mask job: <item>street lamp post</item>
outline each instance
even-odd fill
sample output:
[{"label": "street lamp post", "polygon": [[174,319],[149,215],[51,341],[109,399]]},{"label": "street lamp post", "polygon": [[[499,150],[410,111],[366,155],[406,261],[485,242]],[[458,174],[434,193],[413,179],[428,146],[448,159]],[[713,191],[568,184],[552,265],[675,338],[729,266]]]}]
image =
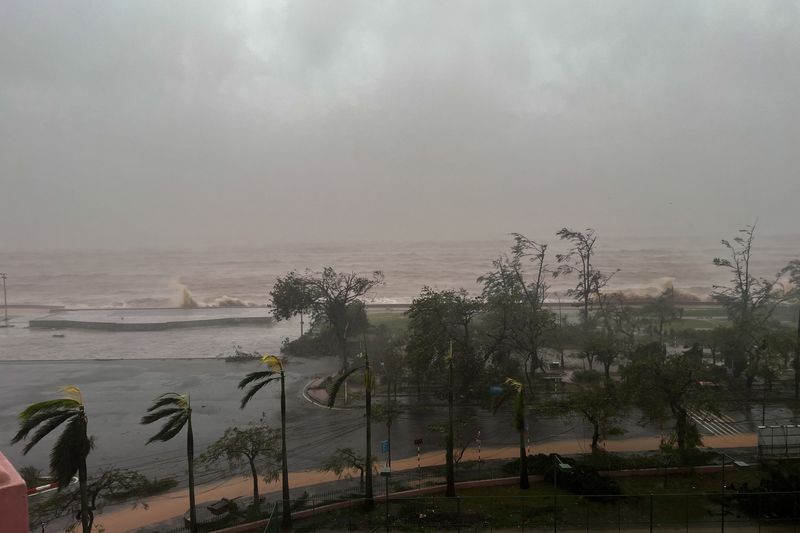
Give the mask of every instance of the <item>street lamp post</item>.
[{"label": "street lamp post", "polygon": [[568,464],[562,461],[558,454],[552,454],[554,460],[553,464],[554,480],[554,488],[553,503],[554,501],[553,511],[554,533],[557,533],[558,514],[557,509],[557,476],[558,470],[569,471],[572,467]]},{"label": "street lamp post", "polygon": [[725,529],[726,500],[726,496],[725,492],[726,488],[725,481],[725,471],[726,459],[730,461],[730,463],[738,467],[748,467],[748,464],[742,461],[735,460],[726,453],[715,450],[713,450],[716,454],[720,456],[722,460],[721,477],[721,494],[722,498],[721,507],[720,532],[724,533]]},{"label": "street lamp post", "polygon": [[385,526],[387,533],[389,530],[389,478],[391,474],[391,408],[390,383],[389,374],[386,366],[382,360],[381,365],[385,373],[386,379],[386,403],[387,451],[387,459],[385,468],[381,475],[385,476]]},{"label": "street lamp post", "polygon": [[4,307],[4,319],[5,325],[8,325],[8,313],[7,309],[6,286],[6,281],[7,277],[6,273],[0,273],[0,278],[2,278],[3,285]]}]

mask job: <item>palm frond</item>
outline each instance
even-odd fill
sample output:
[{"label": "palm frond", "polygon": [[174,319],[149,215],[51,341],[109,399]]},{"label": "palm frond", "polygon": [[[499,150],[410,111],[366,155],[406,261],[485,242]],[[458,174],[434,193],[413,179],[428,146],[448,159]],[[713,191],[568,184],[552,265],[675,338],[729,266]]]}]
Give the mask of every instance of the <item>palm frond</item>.
[{"label": "palm frond", "polygon": [[177,435],[188,421],[190,415],[188,410],[183,410],[172,415],[164,424],[159,431],[148,440],[147,444],[158,441],[165,442],[170,440]]},{"label": "palm frond", "polygon": [[75,409],[80,407],[82,405],[77,401],[70,398],[58,398],[60,399],[47,400],[34,404],[30,405],[19,414],[18,418],[21,423],[38,413],[55,409]]},{"label": "palm frond", "polygon": [[508,399],[516,394],[520,394],[522,390],[522,383],[512,378],[507,378],[504,383],[505,386],[503,394],[494,402],[493,409],[493,413],[496,413],[499,409]]},{"label": "palm frond", "polygon": [[81,464],[87,456],[92,446],[91,442],[86,435],[86,422],[84,416],[75,416],[68,423],[56,442],[50,454],[50,468],[61,488],[67,487]]},{"label": "palm frond", "polygon": [[270,369],[275,372],[279,372],[283,371],[283,366],[281,360],[277,356],[269,354],[264,354],[261,360],[262,364],[267,364]]},{"label": "palm frond", "polygon": [[64,412],[73,414],[79,412],[77,409],[72,408],[68,409],[58,408],[52,408],[54,409],[39,410],[24,419],[20,418],[20,423],[18,433],[11,439],[11,444],[15,444],[21,440],[25,440],[30,432],[41,424],[46,422],[55,416],[59,416],[59,414]]},{"label": "palm frond", "polygon": [[240,404],[240,408],[244,409],[247,404],[258,391],[269,383],[275,381],[279,379],[278,377],[272,377],[261,382],[251,386],[241,400]]},{"label": "palm frond", "polygon": [[83,401],[82,394],[80,388],[74,385],[70,385],[61,388],[60,391],[65,393],[69,398],[74,400],[83,406]]},{"label": "palm frond", "polygon": [[270,371],[258,371],[247,374],[239,383],[237,388],[242,389],[252,382],[262,379],[265,379],[276,375],[276,372]]},{"label": "palm frond", "polygon": [[67,420],[75,416],[80,416],[80,412],[73,410],[60,410],[54,412],[47,420],[40,424],[38,428],[29,441],[28,441],[23,449],[23,454],[27,454],[39,441]]},{"label": "palm frond", "polygon": [[154,400],[152,405],[146,411],[151,412],[166,406],[175,406],[183,408],[188,407],[188,400],[185,396],[172,392],[161,395]]},{"label": "palm frond", "polygon": [[164,408],[160,410],[153,412],[149,412],[142,417],[140,421],[141,424],[150,424],[157,421],[174,415],[177,413],[185,412],[188,410],[178,407],[171,407],[169,408]]},{"label": "palm frond", "polygon": [[334,406],[336,398],[340,389],[349,376],[358,370],[362,369],[361,365],[352,368],[348,371],[342,374],[331,384],[330,389],[328,395],[328,407],[331,408]]}]

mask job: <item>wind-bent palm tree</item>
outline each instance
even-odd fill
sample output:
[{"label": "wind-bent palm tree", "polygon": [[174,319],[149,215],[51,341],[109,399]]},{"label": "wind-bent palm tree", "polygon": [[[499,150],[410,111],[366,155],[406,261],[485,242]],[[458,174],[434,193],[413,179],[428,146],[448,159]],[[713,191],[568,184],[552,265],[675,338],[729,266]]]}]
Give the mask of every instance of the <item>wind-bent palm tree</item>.
[{"label": "wind-bent palm tree", "polygon": [[530,487],[529,483],[527,459],[525,436],[525,395],[524,386],[521,382],[511,378],[507,378],[505,384],[507,388],[505,393],[500,399],[495,408],[495,412],[503,401],[512,395],[514,396],[514,427],[518,431],[519,435],[520,473],[520,489],[527,489]]},{"label": "wind-bent palm tree", "polygon": [[334,405],[339,391],[350,375],[358,371],[363,371],[365,390],[366,441],[366,450],[365,454],[366,458],[365,493],[365,505],[370,510],[374,505],[373,486],[372,463],[371,434],[371,408],[372,378],[370,370],[369,358],[365,342],[364,344],[363,355],[364,365],[358,365],[339,375],[332,385],[329,393],[328,406],[331,409]]},{"label": "wind-bent palm tree", "polygon": [[268,370],[252,372],[240,381],[238,388],[243,389],[249,385],[250,386],[241,402],[240,408],[243,409],[257,392],[269,383],[278,380],[280,381],[281,439],[282,483],[282,529],[288,529],[292,528],[288,474],[288,469],[286,439],[286,412],[285,389],[285,376],[283,364],[277,356],[266,354],[261,359],[262,364],[267,364]]},{"label": "wind-bent palm tree", "polygon": [[43,401],[29,406],[19,414],[19,430],[12,440],[12,445],[27,438],[32,430],[37,429],[23,449],[23,454],[27,454],[39,441],[62,424],[66,424],[64,430],[57,440],[50,454],[50,467],[58,482],[60,490],[68,486],[72,477],[78,472],[81,506],[80,517],[83,533],[89,533],[91,528],[91,512],[88,504],[86,459],[93,445],[87,433],[88,420],[85,413],[81,392],[77,386],[68,386],[61,389],[68,397]]},{"label": "wind-bent palm tree", "polygon": [[170,392],[157,397],[147,410],[147,414],[142,417],[141,424],[149,424],[166,418],[166,420],[160,430],[148,440],[147,444],[157,441],[166,442],[178,435],[184,426],[187,426],[187,450],[189,481],[190,518],[191,533],[197,533],[198,529],[195,505],[194,460],[194,447],[191,414],[192,410],[189,396]]}]

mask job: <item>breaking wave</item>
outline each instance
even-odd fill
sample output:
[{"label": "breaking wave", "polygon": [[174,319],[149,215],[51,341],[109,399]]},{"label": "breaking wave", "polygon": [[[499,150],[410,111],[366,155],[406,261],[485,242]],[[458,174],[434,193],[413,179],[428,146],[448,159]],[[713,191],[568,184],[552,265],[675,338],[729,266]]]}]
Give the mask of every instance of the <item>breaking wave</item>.
[{"label": "breaking wave", "polygon": [[259,307],[258,304],[237,298],[225,295],[213,299],[209,301],[199,302],[197,300],[187,286],[181,284],[181,294],[179,303],[179,307],[187,309],[196,308],[238,308]]}]

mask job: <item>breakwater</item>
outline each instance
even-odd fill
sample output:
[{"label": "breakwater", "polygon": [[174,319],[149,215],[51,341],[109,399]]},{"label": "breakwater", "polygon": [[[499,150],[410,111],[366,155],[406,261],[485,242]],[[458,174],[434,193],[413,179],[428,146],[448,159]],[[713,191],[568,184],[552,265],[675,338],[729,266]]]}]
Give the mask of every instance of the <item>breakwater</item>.
[{"label": "breakwater", "polygon": [[224,326],[251,326],[268,325],[273,321],[266,308],[203,308],[199,309],[160,308],[156,309],[104,309],[82,310],[60,310],[39,318],[30,319],[29,328],[48,329],[86,329],[106,331],[156,331],[179,328],[190,328]]}]

